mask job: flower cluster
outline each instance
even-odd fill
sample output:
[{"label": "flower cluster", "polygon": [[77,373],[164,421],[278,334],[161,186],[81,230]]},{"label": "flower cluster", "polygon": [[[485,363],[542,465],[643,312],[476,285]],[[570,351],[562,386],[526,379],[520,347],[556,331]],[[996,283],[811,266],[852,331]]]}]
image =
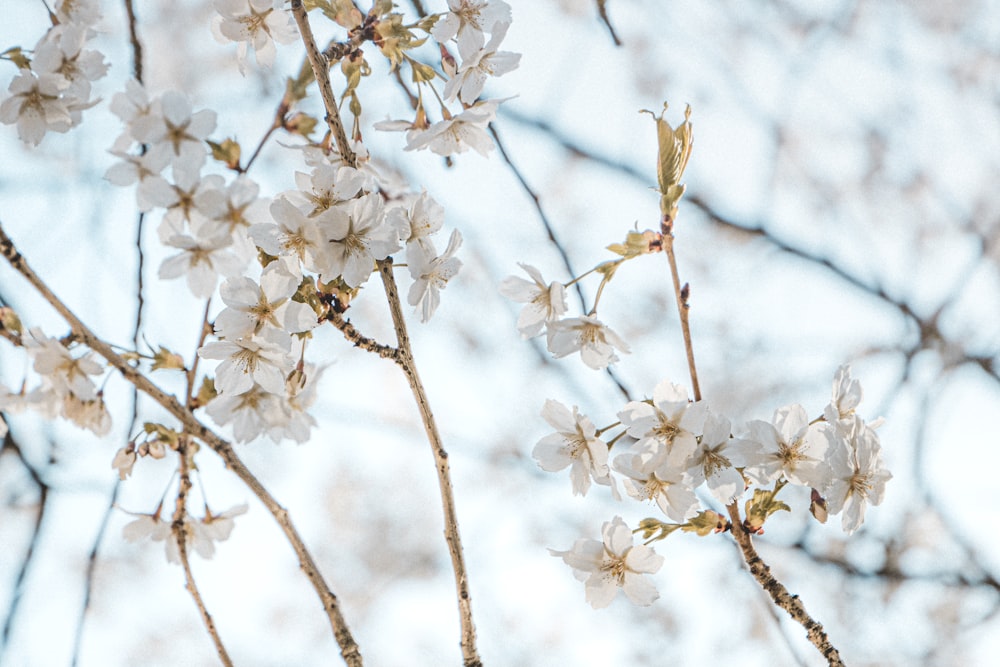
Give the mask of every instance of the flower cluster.
[{"label": "flower cluster", "polygon": [[593,369],[601,369],[619,360],[614,351],[629,353],[629,346],[617,333],[596,317],[596,309],[589,314],[577,317],[562,318],[567,311],[565,284],[557,282],[546,284],[539,270],[527,264],[519,264],[530,277],[531,281],[515,276],[507,276],[500,285],[500,293],[513,301],[526,304],[519,315],[517,326],[523,337],[530,338],[545,332],[548,349],[557,359],[579,352],[584,363]]},{"label": "flower cluster", "polygon": [[[30,337],[23,339],[23,345],[32,362],[32,368],[40,377],[41,383],[30,391],[24,387],[16,393],[0,385],[0,411],[7,413],[17,413],[30,408],[49,418],[60,416],[100,436],[106,435],[110,431],[111,419],[101,391],[91,377],[103,375],[104,367],[94,359],[92,353],[77,355],[62,341],[46,336],[38,328],[30,329]],[[5,423],[1,434],[7,433]]]},{"label": "flower cluster", "polygon": [[27,144],[38,145],[48,131],[63,133],[82,122],[82,111],[95,105],[99,100],[91,100],[91,84],[105,75],[108,69],[103,54],[95,50],[85,49],[86,43],[95,33],[93,26],[101,19],[97,0],[61,0],[56,6],[54,24],[36,44],[30,58],[17,49],[8,50],[11,59],[18,64],[19,71],[8,87],[9,96],[0,103],[0,123],[16,124],[19,138]]},{"label": "flower cluster", "polygon": [[[442,120],[432,123],[428,120],[423,95],[419,96],[414,120],[387,120],[375,124],[376,129],[387,131],[406,131],[406,150],[420,150],[427,148],[439,155],[448,156],[471,149],[486,157],[494,147],[487,128],[495,118],[499,105],[508,99],[479,100],[489,78],[501,76],[517,68],[521,54],[498,50],[510,27],[511,15],[510,6],[501,0],[448,0],[449,12],[436,16],[429,34],[440,43],[442,73],[415,68],[414,79],[421,87],[440,75],[447,80],[442,94],[433,93],[440,102]],[[457,63],[446,46],[453,39],[456,43],[462,63]],[[463,110],[456,114],[449,110],[444,103],[458,100]],[[491,34],[488,43],[486,33]]]},{"label": "flower cluster", "polygon": [[[557,431],[539,441],[532,453],[541,468],[551,472],[569,467],[574,493],[585,494],[593,481],[616,488],[612,473],[618,474],[628,495],[636,500],[653,502],[674,525],[651,520],[665,537],[673,528],[697,525],[696,517],[715,513],[702,507],[696,491],[703,484],[712,498],[724,507],[741,500],[750,486],[760,487],[747,504],[745,528],[758,533],[769,515],[779,509],[790,509],[773,498],[786,483],[813,489],[813,515],[824,522],[827,515],[842,514],[841,528],[850,535],[862,525],[867,505],[881,503],[890,474],[883,464],[876,423],[867,423],[854,412],[862,397],[860,384],[845,365],[836,372],[831,401],[820,416],[810,420],[801,404],[777,408],[771,421],[752,420],[739,436],[734,436],[730,420],[711,411],[704,401],[690,401],[683,387],[665,381],[656,387],[652,399],[630,402],[617,414],[619,422],[599,431],[588,418],[549,399],[541,414]],[[627,588],[626,579],[603,576],[611,564],[593,559],[594,545],[585,539],[568,552],[554,552],[579,572],[589,572],[587,599],[596,607],[609,603],[608,581]],[[610,447],[623,440],[632,442],[608,464]],[[647,605],[656,596],[630,593],[631,599]],[[626,557],[622,547],[608,548],[605,557]],[[619,433],[608,442],[600,438],[600,433],[618,427]],[[621,520],[605,525],[605,545],[611,545],[608,535]],[[624,565],[615,571],[640,572],[653,571]],[[774,482],[773,491],[761,489]]]},{"label": "flower cluster", "polygon": [[[215,543],[228,539],[234,527],[234,517],[247,513],[248,505],[242,504],[215,515],[206,506],[204,518],[198,519],[185,512],[181,528],[186,548],[193,548],[202,558],[211,558],[215,551]],[[174,536],[172,522],[162,520],[159,510],[151,514],[134,514],[138,517],[123,527],[123,537],[130,542],[136,542],[149,538],[156,542],[164,542],[167,559],[172,563],[181,563],[178,541]]]}]

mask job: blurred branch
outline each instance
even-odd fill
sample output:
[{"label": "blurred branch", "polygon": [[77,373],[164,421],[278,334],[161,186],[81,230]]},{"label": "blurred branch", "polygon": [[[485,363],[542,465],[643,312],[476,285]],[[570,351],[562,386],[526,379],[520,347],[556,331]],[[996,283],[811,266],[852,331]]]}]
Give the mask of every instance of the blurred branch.
[{"label": "blurred branch", "polygon": [[608,15],[606,5],[608,0],[596,0],[597,10],[602,21],[606,26],[615,45],[616,46],[621,47],[623,44],[616,33]]},{"label": "blurred branch", "polygon": [[8,645],[10,637],[20,606],[20,602],[28,571],[35,555],[41,535],[41,528],[45,518],[50,487],[39,472],[27,459],[12,433],[8,430],[0,447],[0,458],[7,450],[13,453],[27,473],[32,483],[38,490],[39,497],[37,505],[37,510],[30,540],[14,579],[11,598],[0,638],[0,659]]}]

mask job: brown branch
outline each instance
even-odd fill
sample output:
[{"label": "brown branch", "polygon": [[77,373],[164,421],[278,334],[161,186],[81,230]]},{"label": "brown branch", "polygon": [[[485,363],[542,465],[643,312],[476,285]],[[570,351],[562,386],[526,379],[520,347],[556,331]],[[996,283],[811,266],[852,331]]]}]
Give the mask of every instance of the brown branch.
[{"label": "brown branch", "polygon": [[622,42],[619,38],[612,24],[608,15],[606,6],[607,0],[596,0],[597,7],[600,18],[607,28],[615,45],[619,47],[623,46]]},{"label": "brown branch", "polygon": [[190,565],[187,548],[187,521],[188,513],[186,508],[188,494],[192,486],[190,475],[189,446],[190,442],[187,437],[183,437],[177,451],[179,458],[179,484],[171,528],[178,547],[178,553],[186,579],[186,588],[194,600],[206,629],[213,641],[221,663],[227,667],[232,667],[233,664],[218,632],[213,619],[206,606],[195,581]]},{"label": "brown branch", "polygon": [[397,361],[399,354],[398,349],[391,346],[379,343],[373,339],[365,336],[358,331],[350,321],[346,320],[340,312],[331,307],[324,318],[344,334],[345,339],[360,348],[384,358]]},{"label": "brown branch", "polygon": [[751,535],[744,529],[737,502],[726,506],[731,520],[731,531],[741,551],[743,558],[751,573],[760,585],[770,596],[776,605],[786,611],[792,619],[804,627],[807,632],[807,637],[826,659],[831,667],[843,667],[843,663],[837,650],[830,642],[822,626],[809,615],[799,597],[791,594],[771,573],[768,565],[761,559],[752,543]]},{"label": "brown branch", "polygon": [[695,362],[689,323],[689,288],[687,284],[681,286],[674,248],[674,237],[672,231],[672,221],[665,217],[660,227],[663,233],[663,245],[669,264],[685,347],[692,387],[693,396],[695,401],[702,399]]},{"label": "brown branch", "polygon": [[392,257],[378,262],[378,267],[389,304],[398,343],[398,353],[395,360],[406,376],[417,404],[434,457],[445,520],[445,536],[452,562],[462,630],[461,644],[464,667],[481,667],[482,663],[476,648],[476,633],[472,615],[471,600],[451,482],[448,455],[443,446],[426,392],[420,379],[413,356],[399,295],[393,273]]},{"label": "brown branch", "polygon": [[[465,667],[477,667],[482,664],[476,647],[476,633],[472,616],[471,601],[447,457],[423,386],[418,375],[402,310],[401,302],[393,274],[392,258],[377,261],[388,302],[397,339],[397,348],[393,357],[406,376],[417,404],[434,457],[445,520],[445,538],[448,546],[455,578],[461,628],[461,645]],[[329,79],[325,58],[319,53],[301,0],[292,0],[291,7],[317,80],[326,112],[326,119],[344,162],[351,166],[357,166],[357,159],[347,140]]]},{"label": "brown branch", "polygon": [[234,451],[232,445],[204,425],[172,395],[166,393],[131,365],[91,331],[48,287],[28,265],[0,225],[0,252],[16,271],[22,274],[69,324],[74,335],[85,344],[100,355],[130,382],[172,414],[184,427],[186,431],[206,444],[222,458],[228,468],[244,482],[269,511],[282,529],[298,557],[300,566],[317,593],[328,617],[345,662],[352,667],[359,667],[363,664],[359,649],[342,615],[338,599],[329,588],[310,553],[288,516],[287,512],[270,494]]},{"label": "brown branch", "polygon": [[320,52],[317,45],[310,26],[307,15],[301,0],[292,0],[291,5],[293,16],[297,24],[304,43],[311,66],[327,111],[325,119],[336,142],[342,159],[348,166],[357,167],[357,157],[351,148],[335,102],[335,98],[330,81],[328,61]]}]

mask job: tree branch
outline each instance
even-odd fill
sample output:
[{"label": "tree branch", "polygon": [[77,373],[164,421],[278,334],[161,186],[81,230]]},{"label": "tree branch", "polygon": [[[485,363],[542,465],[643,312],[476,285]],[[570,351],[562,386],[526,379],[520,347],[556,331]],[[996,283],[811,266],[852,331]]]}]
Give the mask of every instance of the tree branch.
[{"label": "tree branch", "polygon": [[132,366],[92,332],[48,287],[28,265],[0,224],[0,252],[15,270],[22,274],[68,323],[74,335],[103,358],[141,391],[149,396],[176,418],[189,434],[197,438],[213,449],[264,505],[276,520],[295,551],[301,567],[318,595],[329,620],[345,662],[352,667],[360,667],[363,663],[359,649],[342,615],[338,599],[329,588],[306,546],[291,521],[286,510],[275,500],[238,456],[230,444],[204,425],[173,396],[166,393]]}]

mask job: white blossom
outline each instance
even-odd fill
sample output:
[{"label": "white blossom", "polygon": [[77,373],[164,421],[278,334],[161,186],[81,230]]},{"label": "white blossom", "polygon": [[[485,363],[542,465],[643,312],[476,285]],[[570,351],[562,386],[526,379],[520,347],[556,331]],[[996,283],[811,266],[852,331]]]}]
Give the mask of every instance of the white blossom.
[{"label": "white blossom", "polygon": [[329,281],[340,275],[348,286],[357,287],[366,281],[374,269],[375,261],[384,259],[391,253],[399,249],[398,235],[385,222],[383,200],[379,194],[370,194],[351,201],[343,207],[332,208],[322,214],[317,219],[328,243],[322,246],[322,257],[326,258],[321,271],[324,280]]},{"label": "white blossom", "polygon": [[507,23],[499,23],[493,27],[493,33],[490,40],[483,48],[468,54],[462,54],[463,62],[455,74],[446,84],[443,92],[445,99],[451,101],[458,97],[464,104],[471,104],[478,98],[490,76],[499,77],[517,68],[521,54],[497,50],[509,27]]},{"label": "white blossom", "polygon": [[629,347],[619,335],[595,317],[591,316],[574,317],[549,323],[547,331],[547,349],[558,359],[579,351],[583,362],[591,368],[598,370],[618,361],[614,349],[625,353],[629,353]]},{"label": "white blossom", "polygon": [[556,472],[569,467],[574,495],[586,495],[592,479],[611,485],[608,463],[608,445],[596,435],[596,428],[589,418],[580,414],[576,405],[570,410],[557,401],[549,399],[545,403],[541,415],[557,431],[542,438],[533,449],[532,455],[544,471]]},{"label": "white blossom", "polygon": [[539,270],[530,265],[519,263],[520,267],[532,278],[531,282],[515,276],[509,276],[500,283],[500,294],[514,301],[527,304],[522,309],[517,320],[517,327],[523,338],[530,338],[539,335],[545,325],[557,321],[567,310],[565,288],[562,283],[554,282],[546,285]]},{"label": "white blossom", "polygon": [[621,588],[633,603],[644,606],[652,604],[659,596],[654,586],[645,579],[642,575],[655,573],[661,568],[664,559],[651,548],[645,545],[633,545],[633,534],[621,517],[616,516],[613,520],[604,524],[602,530],[603,541],[585,539],[577,540],[572,549],[565,551],[549,550],[552,555],[559,557],[572,568],[577,579],[585,582],[586,599],[595,609],[609,606]]},{"label": "white blossom", "polygon": [[256,383],[269,392],[282,395],[285,390],[285,378],[292,368],[292,359],[289,355],[287,347],[287,334],[273,329],[264,329],[260,334],[251,338],[238,338],[233,340],[213,341],[199,348],[198,355],[203,358],[223,360],[216,369],[215,385],[220,393],[237,395],[250,391]]},{"label": "white blossom", "polygon": [[447,249],[439,256],[431,258],[419,251],[412,253],[413,259],[408,262],[409,271],[414,280],[408,294],[408,303],[419,309],[422,322],[427,322],[436,310],[440,302],[440,292],[457,273],[462,266],[462,262],[454,256],[461,244],[462,238],[459,230],[452,230]]},{"label": "white blossom", "polygon": [[452,38],[457,38],[460,54],[470,53],[483,47],[485,41],[484,30],[499,23],[509,23],[511,19],[510,6],[501,0],[448,0],[449,10],[434,26],[431,33],[435,40],[442,43]]},{"label": "white blossom", "polygon": [[750,423],[750,438],[760,446],[755,459],[745,470],[748,477],[764,485],[782,475],[792,483],[821,489],[828,482],[829,468],[825,461],[830,444],[831,432],[829,425],[820,423],[810,425],[806,410],[798,404],[781,407],[774,412],[773,423],[756,420]]},{"label": "white blossom", "polygon": [[61,94],[69,85],[69,81],[57,74],[45,74],[38,76],[28,70],[22,70],[11,82],[8,89],[10,96],[0,104],[0,122],[7,124],[16,124],[19,138],[24,142],[31,145],[38,145],[47,131],[63,133],[69,130],[73,123],[70,109]]},{"label": "white blossom", "polygon": [[298,333],[313,328],[317,323],[315,312],[308,305],[290,300],[301,282],[301,274],[290,270],[287,262],[280,260],[269,263],[263,272],[259,284],[248,277],[242,276],[229,279],[220,287],[220,294],[227,307],[215,319],[215,331],[218,336],[229,339],[256,334],[266,326],[290,333]]},{"label": "white blossom", "polygon": [[844,438],[839,430],[827,458],[831,471],[831,481],[825,493],[828,513],[834,515],[843,511],[842,524],[843,530],[849,534],[857,530],[863,523],[867,504],[878,505],[883,501],[886,483],[893,477],[884,466],[881,455],[881,447],[877,433],[859,417],[853,415],[848,437]]},{"label": "white blossom", "polygon": [[249,48],[253,48],[258,65],[269,69],[273,64],[276,53],[275,42],[286,44],[296,41],[298,36],[293,18],[283,8],[284,0],[214,0],[214,6],[219,15],[213,18],[212,29],[217,40],[224,43],[230,41],[238,43],[237,56],[239,71],[244,74]]}]

